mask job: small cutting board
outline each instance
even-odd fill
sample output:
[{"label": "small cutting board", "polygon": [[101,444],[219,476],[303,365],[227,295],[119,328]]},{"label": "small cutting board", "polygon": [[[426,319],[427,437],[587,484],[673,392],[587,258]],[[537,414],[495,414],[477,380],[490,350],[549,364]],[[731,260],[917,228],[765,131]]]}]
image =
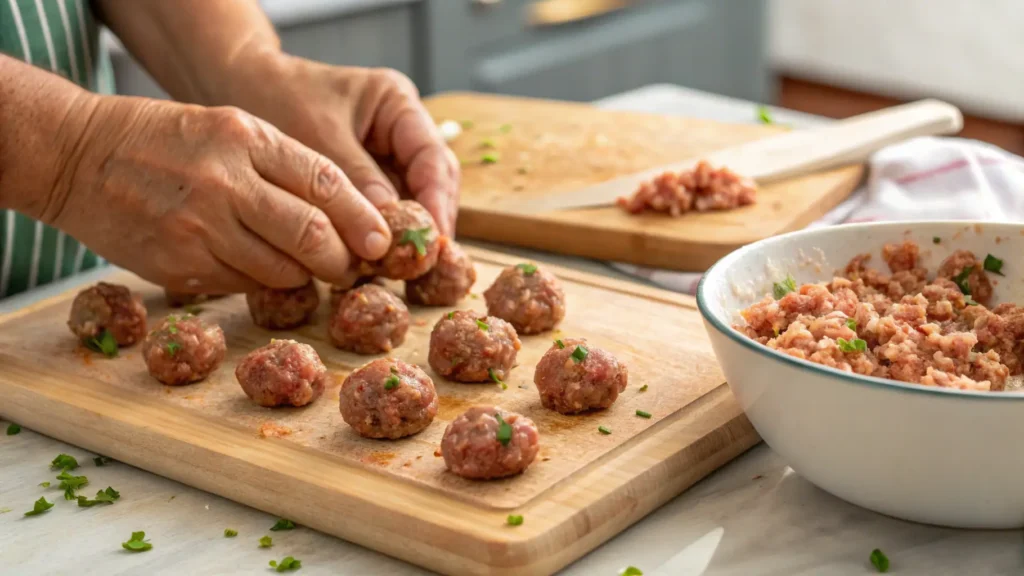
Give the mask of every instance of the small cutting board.
[{"label": "small cutting board", "polygon": [[670,164],[787,131],[784,126],[727,124],[706,120],[606,110],[584,104],[470,93],[446,93],[427,99],[426,104],[436,121],[455,120],[468,126],[450,145],[462,163],[462,184],[458,232],[461,236],[572,255],[686,271],[703,271],[728,252],[751,242],[804,227],[848,197],[864,175],[862,166],[852,166],[762,186],[756,204],[730,211],[687,214],[675,219],[661,214],[630,215],[615,207],[570,210],[539,214],[522,214],[500,208],[512,198],[535,199],[553,192],[567,192],[664,165]]}]

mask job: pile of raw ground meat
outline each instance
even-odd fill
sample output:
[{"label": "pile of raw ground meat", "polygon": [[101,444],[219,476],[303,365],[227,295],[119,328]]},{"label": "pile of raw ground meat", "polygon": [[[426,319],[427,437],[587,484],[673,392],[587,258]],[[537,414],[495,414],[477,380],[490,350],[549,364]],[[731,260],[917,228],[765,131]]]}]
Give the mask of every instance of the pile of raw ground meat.
[{"label": "pile of raw ground meat", "polygon": [[735,173],[726,168],[715,169],[707,162],[701,161],[692,169],[678,173],[666,172],[650,182],[646,182],[630,197],[622,197],[617,200],[617,204],[626,211],[634,214],[649,210],[667,213],[674,217],[692,211],[725,210],[755,203],[756,188],[754,182]]},{"label": "pile of raw ground meat", "polygon": [[989,274],[1001,275],[1002,261],[989,254],[982,262],[971,251],[957,250],[941,263],[934,278],[918,265],[919,246],[912,242],[884,245],[882,254],[891,275],[865,267],[871,256],[865,253],[852,259],[843,272],[829,283],[796,286],[791,277],[774,287],[774,294],[740,312],[746,324],[733,327],[756,341],[784,353],[841,370],[922,385],[981,391],[1004,391],[1008,377],[1021,374],[1024,354],[1024,309],[1010,303],[988,308],[993,292]]}]

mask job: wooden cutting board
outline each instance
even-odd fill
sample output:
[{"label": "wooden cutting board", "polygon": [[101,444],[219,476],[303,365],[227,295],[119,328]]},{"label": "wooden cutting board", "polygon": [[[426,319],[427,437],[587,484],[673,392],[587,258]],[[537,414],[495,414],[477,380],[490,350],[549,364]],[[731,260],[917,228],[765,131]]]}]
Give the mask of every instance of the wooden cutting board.
[{"label": "wooden cutting board", "polygon": [[[117,359],[106,359],[79,348],[65,325],[73,294],[69,292],[0,319],[0,415],[42,433],[445,574],[462,575],[548,575],[569,564],[759,441],[724,383],[692,298],[548,266],[562,280],[567,294],[567,316],[558,332],[526,338],[506,391],[494,384],[454,384],[437,377],[426,365],[429,331],[446,309],[414,308],[409,338],[392,356],[424,366],[437,385],[441,405],[435,422],[421,434],[401,441],[374,441],[358,437],[340,420],[338,394],[343,377],[369,359],[336,350],[326,341],[327,303],[323,302],[314,323],[293,333],[263,331],[252,324],[242,295],[207,303],[201,313],[224,328],[229,348],[224,365],[205,382],[179,388],[162,386],[148,376],[138,346],[124,350]],[[437,450],[446,424],[477,402],[496,404],[528,415],[539,425],[542,446],[537,462],[523,475],[502,481],[472,482],[447,474]],[[566,417],[543,409],[532,381],[534,366],[553,338],[583,336],[614,353],[629,366],[629,387],[609,411]],[[304,409],[266,409],[251,404],[233,378],[233,368],[240,357],[274,337],[293,337],[316,347],[335,380],[319,401]],[[491,283],[502,267],[519,262],[512,257],[470,248],[478,269],[477,295]],[[152,325],[168,313],[159,289],[125,273],[111,279],[143,293]],[[509,512],[524,515],[525,524],[512,528],[504,523]],[[470,296],[459,307],[484,310],[483,298]],[[635,416],[637,408],[653,413],[650,420]],[[599,424],[612,429],[611,436],[598,433]]]},{"label": "wooden cutting board", "polygon": [[[757,204],[729,211],[687,214],[675,219],[661,214],[631,215],[615,207],[525,215],[508,213],[494,206],[496,199],[507,200],[509,196],[527,198],[576,189],[673,162],[677,162],[784,131],[785,127],[761,125],[734,125],[705,120],[606,110],[583,104],[468,93],[447,93],[425,100],[436,121],[455,120],[468,126],[450,145],[462,162],[462,182],[458,231],[462,236],[565,254],[686,271],[703,271],[727,253],[752,242],[807,226],[850,195],[862,178],[863,167],[853,166],[761,187]],[[489,164],[484,158],[491,154],[497,161]]]}]

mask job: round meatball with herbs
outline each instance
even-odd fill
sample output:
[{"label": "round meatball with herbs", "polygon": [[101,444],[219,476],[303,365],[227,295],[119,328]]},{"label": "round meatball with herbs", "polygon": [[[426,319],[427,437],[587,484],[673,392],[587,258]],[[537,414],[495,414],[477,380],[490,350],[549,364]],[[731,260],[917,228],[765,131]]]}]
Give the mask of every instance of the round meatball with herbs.
[{"label": "round meatball with herbs", "polygon": [[489,314],[505,320],[512,324],[519,334],[536,334],[553,329],[565,316],[565,296],[557,278],[534,265],[524,263],[504,269],[484,294]]},{"label": "round meatball with herbs", "polygon": [[406,298],[411,304],[429,306],[450,306],[455,304],[468,294],[476,280],[476,272],[471,258],[456,242],[448,237],[441,237],[437,263],[429,272],[417,278],[406,281]]},{"label": "round meatball with herbs", "polygon": [[428,361],[432,369],[440,375],[455,381],[466,382],[483,382],[487,381],[502,382],[508,375],[515,364],[517,354],[521,347],[521,343],[514,328],[510,324],[499,318],[486,316],[473,311],[461,310],[447,313],[440,318],[432,330],[429,346]]},{"label": "round meatball with herbs", "polygon": [[537,364],[534,379],[543,406],[563,414],[571,414],[610,407],[627,386],[628,375],[626,366],[620,363],[614,356],[602,349],[589,345],[585,339],[567,339],[555,341]]},{"label": "round meatball with herbs", "polygon": [[410,280],[426,274],[436,264],[440,248],[439,236],[436,224],[429,212],[420,204],[414,201],[403,200],[380,208],[380,212],[388,224],[392,235],[392,245],[383,258],[362,267],[360,272],[365,273],[372,268],[376,275],[395,280]]},{"label": "round meatball with herbs", "polygon": [[334,285],[330,286],[329,301],[330,310],[335,310],[346,293],[355,288],[371,283],[381,285],[381,282],[374,276],[359,276],[346,286],[338,285]]},{"label": "round meatball with herbs", "polygon": [[115,354],[118,347],[131,346],[145,337],[147,325],[147,312],[139,295],[133,293],[125,286],[101,282],[96,285],[79,292],[72,303],[68,324],[70,329],[83,343],[92,348],[100,349],[109,356]]},{"label": "round meatball with herbs", "polygon": [[309,322],[319,305],[319,296],[315,283],[311,281],[303,287],[290,289],[280,289],[264,288],[246,295],[249,310],[254,323],[258,326],[273,330],[284,330],[296,328]]},{"label": "round meatball with herbs", "polygon": [[226,353],[226,344],[223,330],[216,324],[210,323],[192,314],[172,315],[166,317],[159,326],[149,332],[143,343],[142,353],[149,372],[154,378],[164,384],[173,386],[189,384],[203,380],[219,366]]},{"label": "round meatball with herbs", "polygon": [[195,306],[214,299],[222,298],[225,295],[219,294],[207,294],[203,293],[197,294],[180,292],[176,292],[165,288],[165,298],[169,307],[176,308]]},{"label": "round meatball with herbs", "polygon": [[285,339],[273,339],[269,344],[247,354],[236,366],[235,376],[246,395],[258,405],[266,407],[292,406],[297,407],[308,405],[321,396],[327,384],[329,376],[327,369],[314,349],[307,344]]},{"label": "round meatball with herbs", "polygon": [[410,324],[410,315],[407,307],[400,299],[385,288],[375,284],[366,284],[347,291],[340,299],[333,313],[329,329],[329,335],[334,345],[340,349],[362,354],[375,354],[388,352],[400,345],[404,340]]},{"label": "round meatball with herbs", "polygon": [[522,415],[491,406],[474,406],[451,422],[445,430],[441,444],[441,452],[448,470],[463,478],[482,480],[501,478],[522,473],[535,459],[539,450],[539,433],[533,421]]},{"label": "round meatball with herbs", "polygon": [[363,437],[379,439],[397,439],[415,434],[423,430],[433,421],[438,409],[438,400],[434,385],[429,376],[417,366],[393,359],[384,358],[371,361],[350,374],[342,385],[340,396],[340,410],[343,420]]}]

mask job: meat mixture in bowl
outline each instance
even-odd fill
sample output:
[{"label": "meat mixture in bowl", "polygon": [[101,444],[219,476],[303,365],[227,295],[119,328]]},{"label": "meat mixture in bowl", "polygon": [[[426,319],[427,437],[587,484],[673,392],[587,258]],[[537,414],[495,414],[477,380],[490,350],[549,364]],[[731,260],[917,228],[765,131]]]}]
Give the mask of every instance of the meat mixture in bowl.
[{"label": "meat mixture in bowl", "polygon": [[957,250],[942,262],[933,278],[919,263],[920,246],[910,242],[884,245],[882,253],[890,271],[889,275],[866,267],[870,254],[857,255],[830,283],[796,285],[791,276],[774,286],[772,295],[740,312],[745,323],[733,327],[758,342],[789,355],[849,372],[924,385],[980,391],[1004,391],[1009,377],[1021,374],[1024,349],[1024,309],[1013,304],[1001,304],[989,309],[993,292],[990,274],[1001,275],[1002,261],[990,254],[981,259],[967,250]]}]

